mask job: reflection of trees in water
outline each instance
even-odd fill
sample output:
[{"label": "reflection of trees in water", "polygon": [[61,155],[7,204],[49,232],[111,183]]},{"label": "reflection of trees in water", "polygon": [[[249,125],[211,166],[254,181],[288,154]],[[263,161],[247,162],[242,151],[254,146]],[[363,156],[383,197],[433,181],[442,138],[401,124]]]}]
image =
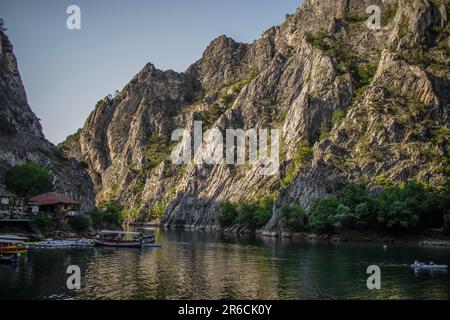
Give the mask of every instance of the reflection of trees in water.
[{"label": "reflection of trees in water", "polygon": [[[212,239],[199,233],[171,233],[171,242],[165,242],[160,238],[163,243],[163,248],[154,250],[128,250],[124,249],[116,250],[109,254],[103,254],[99,249],[94,262],[90,264],[84,281],[85,288],[81,292],[80,296],[103,298],[139,298],[162,299],[193,298],[217,299],[222,298],[277,298],[276,279],[268,248],[263,246],[243,245],[218,241]],[[97,293],[92,296],[94,289]]]},{"label": "reflection of trees in water", "polygon": [[[227,299],[322,299],[331,298],[354,299],[403,299],[407,298],[448,299],[449,291],[448,275],[443,276],[427,274],[415,275],[408,265],[417,258],[424,261],[431,260],[449,264],[449,251],[423,248],[391,247],[384,251],[381,246],[349,244],[315,244],[304,242],[223,235],[213,233],[177,232],[160,232],[156,237],[163,247],[158,249],[130,249],[98,248],[87,250],[41,250],[32,252],[27,260],[22,260],[16,265],[0,266],[0,286],[11,290],[0,292],[0,296],[24,298],[63,297],[117,299],[178,299],[182,298]],[[82,270],[82,289],[75,294],[65,288],[67,278],[66,267],[72,264],[79,265]],[[382,272],[382,291],[369,291],[366,286],[366,268],[374,264],[380,265]],[[4,270],[10,270],[6,277]]]},{"label": "reflection of trees in water", "polygon": [[57,249],[47,250],[30,250],[27,256],[19,257],[17,262],[10,265],[3,265],[0,274],[0,287],[3,287],[0,291],[0,298],[6,298],[10,299],[17,298],[46,298],[50,297],[57,298],[66,298],[71,296],[72,292],[66,288],[66,283],[68,275],[66,272],[68,266],[73,265],[78,265],[81,269],[83,275],[90,252],[85,250],[61,250]]}]

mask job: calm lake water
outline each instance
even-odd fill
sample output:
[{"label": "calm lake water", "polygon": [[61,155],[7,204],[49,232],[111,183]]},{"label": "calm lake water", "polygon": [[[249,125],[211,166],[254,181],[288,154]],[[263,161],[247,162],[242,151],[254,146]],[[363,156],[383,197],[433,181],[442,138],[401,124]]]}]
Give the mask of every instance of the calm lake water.
[{"label": "calm lake water", "polygon": [[[233,236],[202,232],[170,231],[157,231],[157,242],[164,246],[156,249],[109,249],[105,248],[33,250],[14,264],[0,264],[0,299],[217,299],[450,299],[450,279],[447,273],[435,273],[425,272],[417,274],[408,266],[416,259],[438,263],[450,264],[450,250],[409,246],[392,246],[385,250],[379,245],[342,243],[332,244]],[[79,265],[82,271],[82,289],[74,292],[66,289],[66,270],[69,265]],[[380,291],[369,291],[366,286],[367,275],[366,270],[369,265],[380,265],[382,274]]]}]

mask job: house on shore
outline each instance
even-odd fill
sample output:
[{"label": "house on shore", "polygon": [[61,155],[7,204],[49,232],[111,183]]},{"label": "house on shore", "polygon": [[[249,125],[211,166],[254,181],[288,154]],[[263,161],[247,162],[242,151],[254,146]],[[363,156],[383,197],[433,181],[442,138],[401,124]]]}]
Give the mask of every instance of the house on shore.
[{"label": "house on shore", "polygon": [[0,209],[7,210],[5,209],[10,209],[16,207],[22,207],[26,204],[26,199],[24,198],[19,197],[18,195],[8,191],[2,191],[4,192],[0,192]]},{"label": "house on shore", "polygon": [[0,205],[4,206],[8,206],[12,205],[17,197],[18,196],[14,194],[9,192],[4,192],[0,193]]},{"label": "house on shore", "polygon": [[38,209],[37,212],[43,212],[51,214],[65,214],[77,211],[80,209],[80,203],[69,197],[65,195],[58,193],[54,192],[50,192],[36,196],[28,200],[29,205]]}]

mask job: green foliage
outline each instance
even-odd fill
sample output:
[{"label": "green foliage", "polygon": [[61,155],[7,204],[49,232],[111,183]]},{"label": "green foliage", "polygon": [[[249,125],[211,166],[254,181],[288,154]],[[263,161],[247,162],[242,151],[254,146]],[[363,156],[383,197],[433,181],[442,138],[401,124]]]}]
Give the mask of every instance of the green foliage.
[{"label": "green foliage", "polygon": [[[218,103],[214,103],[205,109],[201,111],[198,111],[194,113],[194,119],[197,121],[202,121],[203,127],[202,126],[204,132],[205,131],[212,127],[213,125],[227,109],[225,105],[221,107]],[[231,98],[227,98],[227,100],[229,99]]]},{"label": "green foliage", "polygon": [[105,225],[121,226],[123,222],[123,214],[122,216],[123,209],[113,202],[104,203],[93,209],[89,214],[92,221],[94,227],[97,228],[101,227]]},{"label": "green foliage", "polygon": [[331,131],[331,124],[327,122],[324,122],[322,125],[321,131],[319,135],[319,141],[323,141],[323,140],[328,138]]},{"label": "green foliage", "polygon": [[221,226],[226,227],[230,226],[234,224],[238,215],[238,210],[237,206],[230,202],[226,202],[220,205],[219,204],[219,209],[218,216],[219,222]]},{"label": "green foliage", "polygon": [[287,114],[287,111],[281,111],[279,117],[279,121],[282,125],[285,122]]},{"label": "green foliage", "polygon": [[5,183],[7,188],[21,197],[32,197],[42,193],[52,191],[53,187],[52,180],[48,170],[32,162],[26,162],[12,168],[5,173]]},{"label": "green foliage", "polygon": [[340,72],[343,73],[349,72],[353,61],[353,56],[351,51],[348,45],[346,45],[343,39],[332,36],[327,34],[324,29],[320,29],[317,33],[308,33],[306,36],[306,40],[313,46],[320,49],[327,55],[336,59],[337,63],[337,67]]},{"label": "green foliage", "polygon": [[34,217],[33,221],[36,226],[41,230],[45,232],[47,232],[54,229],[55,227],[55,223],[52,218],[48,214],[44,213],[39,213]]},{"label": "green foliage", "polygon": [[160,220],[164,215],[164,213],[167,207],[167,203],[163,202],[156,204],[151,210],[151,218]]},{"label": "green foliage", "polygon": [[326,39],[328,36],[324,29],[322,27],[317,33],[310,32],[306,34],[306,41],[312,45],[313,46],[322,50],[322,51],[326,51],[328,49],[328,45],[326,41]]},{"label": "green foliage", "polygon": [[71,227],[75,230],[79,232],[87,231],[88,229],[92,227],[93,223],[93,221],[89,215],[81,214],[77,214],[79,215],[74,216],[69,219],[69,223]]},{"label": "green foliage", "polygon": [[383,190],[375,200],[376,205],[375,212],[379,223],[386,228],[395,231],[417,230],[422,225],[426,222],[433,223],[430,219],[438,212],[434,210],[438,208],[441,201],[433,192],[421,183],[411,182],[398,186],[392,186]]},{"label": "green foliage", "polygon": [[299,167],[302,163],[311,159],[313,155],[313,151],[311,147],[309,146],[304,145],[300,145],[295,152],[293,156],[293,161],[296,167]]},{"label": "green foliage", "polygon": [[377,185],[385,187],[391,187],[393,184],[390,180],[383,175],[380,175],[376,177],[374,181],[376,185]]},{"label": "green foliage", "polygon": [[330,231],[338,229],[357,229],[369,227],[399,233],[411,232],[424,228],[443,224],[444,218],[449,212],[450,204],[447,187],[439,189],[432,189],[420,183],[412,181],[401,185],[387,185],[378,195],[369,195],[364,184],[348,184],[339,195],[314,200],[310,206],[308,213],[311,226],[316,229],[323,231]]},{"label": "green foliage", "polygon": [[332,196],[330,197],[326,197],[321,199],[317,199],[313,200],[310,206],[308,211],[309,219],[311,226],[321,231],[328,231],[332,229],[333,225],[333,218],[337,212],[337,210],[339,203],[336,197]]},{"label": "green foliage", "polygon": [[378,63],[374,63],[372,64],[358,64],[354,66],[352,66],[352,74],[354,78],[356,83],[356,87],[359,88],[364,87],[368,85],[372,82],[375,75],[378,67]]},{"label": "green foliage", "polygon": [[176,188],[174,187],[170,187],[168,190],[167,194],[169,198],[173,198],[176,194]]},{"label": "green foliage", "polygon": [[309,209],[309,220],[312,227],[325,231],[330,231],[334,229],[354,229],[367,226],[371,221],[370,214],[373,206],[372,201],[365,189],[365,185],[361,184],[348,184],[338,196],[332,196],[321,199],[317,199],[313,201]]},{"label": "green foliage", "polygon": [[280,186],[283,188],[291,184],[296,175],[297,171],[304,162],[309,160],[313,157],[313,152],[312,148],[304,144],[300,144],[300,145],[297,149],[293,155],[291,163],[287,167],[283,178],[280,183]]},{"label": "green foliage", "polygon": [[[306,36],[306,40],[313,46],[322,50],[328,56],[335,58],[337,64],[337,68],[340,73],[351,73],[352,76],[355,83],[356,89],[364,87],[371,83],[378,67],[378,63],[363,63],[357,60],[350,47],[342,38],[337,38],[333,35],[329,35],[322,29],[315,33],[308,33]],[[360,20],[359,16],[356,20]]]},{"label": "green foliage", "polygon": [[345,119],[346,115],[346,112],[342,110],[338,109],[336,109],[333,114],[332,119],[332,123],[334,127],[334,125],[338,125]]},{"label": "green foliage", "polygon": [[167,158],[168,154],[168,149],[166,141],[162,138],[156,133],[154,133],[150,136],[145,155],[147,161],[146,165],[146,169],[151,169],[159,165],[163,161]]},{"label": "green foliage", "polygon": [[253,220],[255,228],[260,228],[262,227],[269,222],[273,212],[273,206],[275,201],[275,197],[273,195],[269,195],[269,196],[264,197],[258,202],[257,207]]},{"label": "green foliage", "polygon": [[300,205],[296,204],[291,204],[293,205],[283,205],[281,209],[281,213],[282,217],[283,218],[285,223],[290,229],[295,230],[299,230],[302,226],[302,219],[304,218],[305,214],[304,210],[303,209]]},{"label": "green foliage", "polygon": [[227,202],[220,205],[218,215],[219,221],[222,227],[227,227],[236,224],[243,226],[253,231],[264,226],[271,219],[274,200],[274,196],[270,195],[263,198],[256,203],[247,203],[243,202],[238,205]]},{"label": "green foliage", "polygon": [[62,143],[58,144],[58,148],[62,151],[67,153],[71,151],[72,150],[70,150],[73,143],[78,143],[80,139],[81,135],[82,129],[78,129],[77,132],[71,135],[67,136],[67,137]]},{"label": "green foliage", "polygon": [[205,109],[194,113],[194,119],[198,121],[202,121],[203,125],[203,131],[205,131],[212,127],[217,120],[231,107],[238,96],[244,87],[250,83],[257,75],[255,72],[252,72],[246,79],[240,80],[228,85],[220,90],[219,96],[216,102],[210,105]]}]

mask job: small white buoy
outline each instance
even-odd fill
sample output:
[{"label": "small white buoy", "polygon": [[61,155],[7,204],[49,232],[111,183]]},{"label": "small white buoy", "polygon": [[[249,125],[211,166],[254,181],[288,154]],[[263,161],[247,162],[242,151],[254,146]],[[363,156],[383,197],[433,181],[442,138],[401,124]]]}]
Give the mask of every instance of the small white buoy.
[{"label": "small white buoy", "polygon": [[387,250],[387,245],[384,245],[383,248],[385,250]]}]

